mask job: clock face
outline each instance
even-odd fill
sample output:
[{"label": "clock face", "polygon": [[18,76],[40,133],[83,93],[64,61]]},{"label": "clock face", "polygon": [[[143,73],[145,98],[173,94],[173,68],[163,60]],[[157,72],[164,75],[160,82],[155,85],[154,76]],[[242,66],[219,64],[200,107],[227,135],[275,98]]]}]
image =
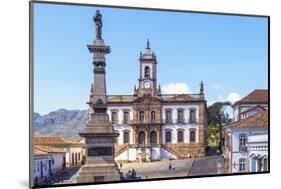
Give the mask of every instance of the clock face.
[{"label": "clock face", "polygon": [[144,84],[144,88],[147,89],[151,87],[151,83],[149,81],[145,81]]}]

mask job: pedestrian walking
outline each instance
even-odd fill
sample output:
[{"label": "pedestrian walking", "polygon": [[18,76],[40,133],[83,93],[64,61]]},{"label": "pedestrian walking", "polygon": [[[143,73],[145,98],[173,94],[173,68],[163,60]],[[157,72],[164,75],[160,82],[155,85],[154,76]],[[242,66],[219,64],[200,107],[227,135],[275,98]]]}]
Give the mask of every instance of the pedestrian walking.
[{"label": "pedestrian walking", "polygon": [[175,174],[175,164],[173,162],[172,167],[172,169]]},{"label": "pedestrian walking", "polygon": [[169,170],[171,173],[172,169],[172,166],[170,162],[169,166]]}]

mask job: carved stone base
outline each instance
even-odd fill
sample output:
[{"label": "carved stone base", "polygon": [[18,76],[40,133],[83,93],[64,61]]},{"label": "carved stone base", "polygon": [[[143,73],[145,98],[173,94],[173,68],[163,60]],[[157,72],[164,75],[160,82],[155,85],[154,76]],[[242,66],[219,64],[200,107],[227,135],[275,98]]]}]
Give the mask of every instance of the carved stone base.
[{"label": "carved stone base", "polygon": [[81,168],[76,179],[77,183],[91,183],[115,181],[120,181],[120,172],[116,165],[114,164],[104,164],[92,165],[92,162],[91,164],[87,164],[81,167]]}]

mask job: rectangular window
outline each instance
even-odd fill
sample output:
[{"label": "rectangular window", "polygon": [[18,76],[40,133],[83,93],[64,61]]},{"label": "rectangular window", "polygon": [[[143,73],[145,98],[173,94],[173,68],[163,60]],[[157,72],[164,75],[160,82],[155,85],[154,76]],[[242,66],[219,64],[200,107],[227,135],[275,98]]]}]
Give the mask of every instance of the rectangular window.
[{"label": "rectangular window", "polygon": [[172,121],[171,111],[169,110],[167,111],[166,112],[166,123],[171,123]]},{"label": "rectangular window", "polygon": [[245,170],[245,159],[240,159],[239,162],[239,170],[240,172],[244,172]]},{"label": "rectangular window", "polygon": [[165,135],[165,139],[166,143],[171,142],[171,131],[166,131]]},{"label": "rectangular window", "polygon": [[144,112],[142,111],[140,112],[139,113],[139,121],[142,122],[144,121]]},{"label": "rectangular window", "polygon": [[124,144],[128,144],[129,142],[129,132],[124,132],[124,138],[123,142]]},{"label": "rectangular window", "polygon": [[190,118],[190,123],[195,123],[196,121],[196,111],[192,109],[191,111],[190,109],[190,117],[189,120]]},{"label": "rectangular window", "polygon": [[124,112],[124,116],[123,120],[124,124],[127,124],[129,119],[129,112]]},{"label": "rectangular window", "polygon": [[241,134],[239,137],[239,150],[242,151],[246,151],[247,149],[246,148],[246,144],[247,138],[246,134]]},{"label": "rectangular window", "polygon": [[181,130],[179,130],[178,133],[178,142],[183,142],[183,140],[184,132]]},{"label": "rectangular window", "polygon": [[195,134],[196,134],[195,130],[190,130],[190,142],[193,143],[195,142],[195,138],[196,138]]},{"label": "rectangular window", "polygon": [[182,110],[178,110],[178,123],[183,123],[184,121],[184,111]]},{"label": "rectangular window", "polygon": [[117,112],[112,112],[112,114],[111,118],[112,124],[117,124]]}]

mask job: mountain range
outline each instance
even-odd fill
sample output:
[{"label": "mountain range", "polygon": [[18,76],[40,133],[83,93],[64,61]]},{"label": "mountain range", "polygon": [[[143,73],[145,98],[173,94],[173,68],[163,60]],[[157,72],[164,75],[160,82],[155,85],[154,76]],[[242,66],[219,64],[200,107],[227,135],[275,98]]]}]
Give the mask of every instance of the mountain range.
[{"label": "mountain range", "polygon": [[78,133],[82,131],[86,127],[88,120],[88,111],[86,110],[72,110],[60,109],[49,113],[49,114],[44,115],[40,115],[39,113],[34,112],[33,117],[33,132],[35,136],[38,135],[60,136],[61,136],[67,139],[77,140],[81,139]]}]

